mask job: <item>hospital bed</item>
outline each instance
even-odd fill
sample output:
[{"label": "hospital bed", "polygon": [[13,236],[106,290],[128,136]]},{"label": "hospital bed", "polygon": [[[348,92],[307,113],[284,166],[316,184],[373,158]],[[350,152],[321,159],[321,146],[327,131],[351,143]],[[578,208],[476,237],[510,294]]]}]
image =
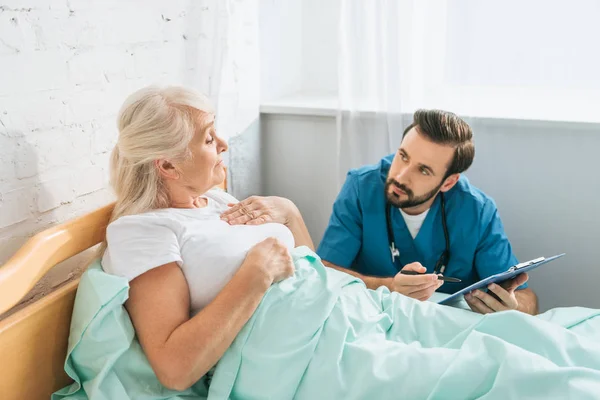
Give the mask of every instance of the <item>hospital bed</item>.
[{"label": "hospital bed", "polygon": [[[49,399],[51,394],[72,382],[64,371],[71,317],[79,278],[65,284],[49,294],[17,311],[0,321],[0,400],[26,400]],[[0,315],[18,304],[23,298],[48,271],[58,264],[102,242],[105,236],[105,232],[114,204],[110,204],[87,214],[39,233],[26,242],[5,265],[0,266]],[[220,188],[226,189],[226,181]]]}]

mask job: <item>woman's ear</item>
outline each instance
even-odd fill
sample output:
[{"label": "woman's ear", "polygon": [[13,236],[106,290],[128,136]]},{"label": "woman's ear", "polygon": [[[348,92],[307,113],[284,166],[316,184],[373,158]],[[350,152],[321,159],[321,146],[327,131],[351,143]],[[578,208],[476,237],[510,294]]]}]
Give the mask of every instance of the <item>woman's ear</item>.
[{"label": "woman's ear", "polygon": [[441,192],[446,192],[453,188],[458,181],[460,177],[460,174],[452,174],[446,178],[443,184],[440,189]]},{"label": "woman's ear", "polygon": [[177,180],[175,179],[179,179],[180,175],[173,163],[167,160],[163,159],[159,159],[154,161],[156,167],[159,173],[163,178]]}]

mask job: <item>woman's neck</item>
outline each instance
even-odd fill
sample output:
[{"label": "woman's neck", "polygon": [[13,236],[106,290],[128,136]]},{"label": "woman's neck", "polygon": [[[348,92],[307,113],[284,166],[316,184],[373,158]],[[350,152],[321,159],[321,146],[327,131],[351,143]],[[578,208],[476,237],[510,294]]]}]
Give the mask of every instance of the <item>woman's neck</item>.
[{"label": "woman's neck", "polygon": [[208,202],[207,198],[203,196],[205,192],[200,193],[188,187],[176,187],[175,185],[171,185],[171,187],[168,187],[170,203],[170,207],[175,208],[202,208],[207,206]]}]

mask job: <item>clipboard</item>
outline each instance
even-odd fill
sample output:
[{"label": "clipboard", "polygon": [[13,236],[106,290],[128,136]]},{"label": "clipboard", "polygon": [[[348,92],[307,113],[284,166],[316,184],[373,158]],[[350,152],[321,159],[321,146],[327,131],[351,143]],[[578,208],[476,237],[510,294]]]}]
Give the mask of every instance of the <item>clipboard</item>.
[{"label": "clipboard", "polygon": [[477,282],[443,299],[437,302],[440,304],[447,304],[459,300],[459,297],[476,289],[479,289],[487,286],[492,283],[499,283],[511,279],[520,274],[534,269],[540,266],[555,260],[564,256],[565,252],[548,258],[541,257],[512,266],[505,272],[493,275]]}]

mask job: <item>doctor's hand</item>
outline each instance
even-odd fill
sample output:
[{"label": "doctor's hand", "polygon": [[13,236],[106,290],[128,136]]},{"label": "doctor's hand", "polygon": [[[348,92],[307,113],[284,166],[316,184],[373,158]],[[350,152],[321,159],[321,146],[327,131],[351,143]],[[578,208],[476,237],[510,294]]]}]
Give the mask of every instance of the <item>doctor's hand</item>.
[{"label": "doctor's hand", "polygon": [[267,197],[257,196],[252,196],[235,204],[229,203],[230,209],[221,214],[221,219],[227,222],[231,225],[238,225],[242,224],[255,225],[273,222],[288,225],[291,220],[300,213],[294,203],[290,200],[282,197],[271,196]]},{"label": "doctor's hand", "polygon": [[514,278],[500,284],[490,284],[488,287],[488,293],[478,290],[472,292],[465,295],[465,299],[472,311],[484,314],[501,311],[514,310],[518,309],[519,303],[515,294],[515,290],[522,285],[528,280],[528,273],[523,273],[518,275]]},{"label": "doctor's hand", "polygon": [[394,276],[391,284],[390,290],[398,292],[410,297],[423,301],[429,299],[433,294],[443,283],[443,281],[439,280],[437,275],[433,274],[424,274],[427,269],[420,264],[421,263],[416,262],[408,264],[401,270],[406,271],[413,271],[423,274],[421,275],[406,275],[399,273]]}]

